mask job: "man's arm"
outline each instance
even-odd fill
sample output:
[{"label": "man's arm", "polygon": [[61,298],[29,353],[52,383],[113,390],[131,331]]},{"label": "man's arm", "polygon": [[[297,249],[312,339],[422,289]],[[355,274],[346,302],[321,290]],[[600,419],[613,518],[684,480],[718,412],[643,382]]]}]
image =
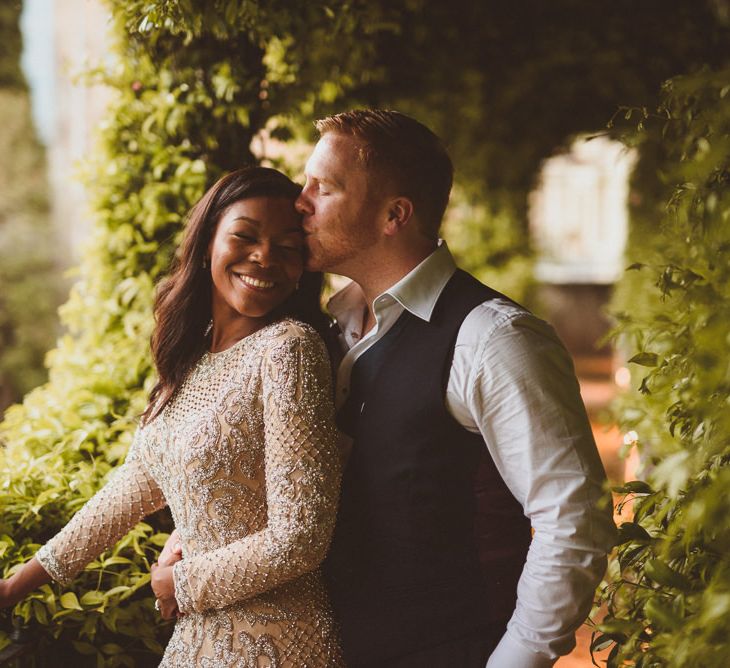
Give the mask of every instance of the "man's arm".
[{"label": "man's arm", "polygon": [[614,533],[610,500],[605,490],[605,474],[594,442],[569,355],[548,325],[528,314],[508,306],[503,308],[481,305],[466,318],[457,342],[447,401],[456,418],[468,428],[481,433],[504,480],[530,520],[535,533],[518,586],[517,603],[505,635],[489,661],[488,668],[546,668],[575,646],[574,633],[590,611],[594,591],[604,572],[607,552],[613,543]]}]

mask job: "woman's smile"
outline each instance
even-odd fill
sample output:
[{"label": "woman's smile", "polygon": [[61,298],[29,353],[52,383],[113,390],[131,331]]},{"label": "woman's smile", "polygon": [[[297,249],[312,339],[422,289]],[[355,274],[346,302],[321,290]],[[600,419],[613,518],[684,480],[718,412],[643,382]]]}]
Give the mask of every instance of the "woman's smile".
[{"label": "woman's smile", "polygon": [[234,275],[243,283],[245,287],[257,290],[268,290],[275,287],[276,283],[273,281],[261,279],[246,274],[234,273]]}]

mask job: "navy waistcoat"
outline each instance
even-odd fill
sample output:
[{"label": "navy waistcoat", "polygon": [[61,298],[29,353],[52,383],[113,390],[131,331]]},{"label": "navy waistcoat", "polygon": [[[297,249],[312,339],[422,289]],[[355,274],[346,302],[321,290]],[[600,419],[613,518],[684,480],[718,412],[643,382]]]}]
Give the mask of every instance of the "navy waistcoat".
[{"label": "navy waistcoat", "polygon": [[456,337],[464,318],[477,304],[502,296],[459,269],[445,286],[429,323],[405,311],[388,333],[357,360],[352,371],[350,395],[337,417],[341,428],[355,439],[344,473],[341,501],[334,537],[324,569],[348,665],[382,666],[389,660],[484,629],[511,616],[516,598],[516,589],[531,538],[529,521],[499,475],[481,436],[465,430],[447,411],[444,400]]}]

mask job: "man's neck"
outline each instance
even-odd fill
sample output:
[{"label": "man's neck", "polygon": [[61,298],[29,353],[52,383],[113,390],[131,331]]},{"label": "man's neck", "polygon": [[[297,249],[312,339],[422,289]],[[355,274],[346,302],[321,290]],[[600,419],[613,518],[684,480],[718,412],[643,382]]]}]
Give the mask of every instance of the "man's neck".
[{"label": "man's neck", "polygon": [[412,271],[436,249],[435,248],[422,249],[419,253],[414,252],[404,256],[395,257],[385,261],[380,264],[370,263],[360,272],[355,272],[349,277],[358,284],[365,298],[365,310],[361,334],[363,336],[369,332],[376,324],[376,320],[374,312],[374,303],[377,297],[385,292],[400,281]]},{"label": "man's neck", "polygon": [[435,244],[433,247],[425,247],[389,257],[381,257],[379,262],[375,261],[369,262],[358,271],[352,272],[348,277],[358,283],[365,297],[367,305],[372,311],[372,306],[375,299],[405,277],[433,252],[436,248]]},{"label": "man's neck", "polygon": [[371,302],[365,306],[362,324],[361,338],[365,336],[376,324],[376,320]]}]

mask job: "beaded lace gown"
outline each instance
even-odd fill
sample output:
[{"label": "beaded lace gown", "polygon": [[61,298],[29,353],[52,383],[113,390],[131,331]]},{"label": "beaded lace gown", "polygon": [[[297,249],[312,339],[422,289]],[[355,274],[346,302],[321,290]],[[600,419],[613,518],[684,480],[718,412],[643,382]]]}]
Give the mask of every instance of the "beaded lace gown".
[{"label": "beaded lace gown", "polygon": [[55,580],[67,584],[90,561],[115,543],[141,519],[168,503],[181,538],[184,558],[173,567],[175,593],[181,614],[160,666],[207,668],[327,668],[343,666],[333,621],[318,567],[327,550],[335,518],[341,471],[333,419],[328,358],[322,342],[309,326],[286,319],[262,328],[221,353],[205,353],[174,398],[156,419],[138,430],[126,460],[109,481],[36,556],[42,565]]}]

